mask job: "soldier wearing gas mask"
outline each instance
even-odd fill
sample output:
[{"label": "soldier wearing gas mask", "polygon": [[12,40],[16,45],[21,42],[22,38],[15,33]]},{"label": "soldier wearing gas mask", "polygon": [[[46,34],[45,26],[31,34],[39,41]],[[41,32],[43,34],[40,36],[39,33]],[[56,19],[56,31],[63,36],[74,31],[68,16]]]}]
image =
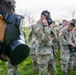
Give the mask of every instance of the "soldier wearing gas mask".
[{"label": "soldier wearing gas mask", "polygon": [[[46,75],[48,72],[48,75],[55,75],[55,69],[54,60],[52,46],[52,42],[51,35],[50,34],[52,30],[50,26],[50,25],[52,22],[51,18],[50,17],[50,12],[46,10],[44,10],[41,14],[40,20],[36,23],[37,24],[32,25],[32,27],[31,31],[29,35],[30,49],[30,55],[33,60],[34,68],[35,69],[39,71],[39,75]],[[50,65],[49,63],[50,61]]]},{"label": "soldier wearing gas mask", "polygon": [[24,61],[27,57],[29,54],[29,48],[26,44],[25,37],[23,31],[21,29],[22,23],[21,25],[23,17],[24,16],[19,15],[15,13],[15,1],[13,0],[0,0],[0,58],[4,60],[5,61],[9,61],[5,64],[7,64],[8,70],[8,75],[18,75],[17,70],[17,65]]}]

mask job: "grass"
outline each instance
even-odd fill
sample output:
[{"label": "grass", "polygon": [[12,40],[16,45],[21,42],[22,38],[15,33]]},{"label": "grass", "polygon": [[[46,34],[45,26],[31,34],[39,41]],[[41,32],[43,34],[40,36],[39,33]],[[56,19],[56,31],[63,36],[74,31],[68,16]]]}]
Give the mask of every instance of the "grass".
[{"label": "grass", "polygon": [[[30,55],[25,61],[20,64],[19,65],[19,69],[18,67],[19,73],[19,75],[37,75],[39,74],[33,71],[32,60],[30,57]],[[0,61],[0,75],[7,75],[7,68],[5,62]],[[60,58],[59,53],[57,53],[57,57],[56,62],[57,66],[56,64],[56,74],[58,75],[62,75],[61,73],[60,60],[59,56]],[[27,28],[28,29],[25,29],[26,34],[26,38],[28,41],[29,29],[30,28]],[[72,75],[76,75],[76,70],[74,69],[72,73],[74,74]],[[27,41],[27,43],[28,43],[28,42]]]}]

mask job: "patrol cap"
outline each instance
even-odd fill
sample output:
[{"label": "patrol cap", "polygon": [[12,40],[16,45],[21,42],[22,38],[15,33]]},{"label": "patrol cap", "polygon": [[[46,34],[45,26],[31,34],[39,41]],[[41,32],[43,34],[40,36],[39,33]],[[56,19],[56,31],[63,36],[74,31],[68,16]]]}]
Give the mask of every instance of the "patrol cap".
[{"label": "patrol cap", "polygon": [[73,27],[75,27],[75,24],[72,22],[70,22],[67,24]]},{"label": "patrol cap", "polygon": [[48,18],[50,17],[50,12],[47,10],[43,10],[45,11],[42,11],[41,15],[43,15]]}]

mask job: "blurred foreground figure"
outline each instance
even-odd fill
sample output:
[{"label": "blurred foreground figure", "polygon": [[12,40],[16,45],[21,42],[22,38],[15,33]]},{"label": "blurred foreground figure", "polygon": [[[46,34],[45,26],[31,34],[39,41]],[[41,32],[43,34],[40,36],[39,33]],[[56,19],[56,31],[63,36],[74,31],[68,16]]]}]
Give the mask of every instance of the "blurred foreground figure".
[{"label": "blurred foreground figure", "polygon": [[27,57],[29,54],[29,47],[26,45],[25,38],[24,34],[21,27],[22,26],[22,22],[23,16],[19,15],[15,13],[15,1],[13,0],[0,0],[0,57],[2,61],[6,61],[7,62],[6,64],[8,68],[8,75],[18,75],[17,65],[24,61]]}]

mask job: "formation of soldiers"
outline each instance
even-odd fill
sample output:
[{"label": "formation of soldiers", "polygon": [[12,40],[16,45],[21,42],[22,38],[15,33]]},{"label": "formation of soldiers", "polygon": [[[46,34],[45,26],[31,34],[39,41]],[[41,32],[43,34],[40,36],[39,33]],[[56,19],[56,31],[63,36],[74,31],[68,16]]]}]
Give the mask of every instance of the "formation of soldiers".
[{"label": "formation of soldiers", "polygon": [[39,75],[56,75],[56,61],[55,61],[57,49],[60,53],[61,65],[62,75],[72,75],[72,73],[71,72],[74,67],[76,68],[76,48],[75,50],[76,46],[76,31],[75,24],[76,20],[74,19],[70,21],[64,20],[63,20],[61,25],[57,26],[59,25],[55,25],[55,21],[51,21],[53,22],[49,25],[47,18],[51,18],[50,16],[50,12],[46,10],[44,10],[41,14],[41,16],[38,22],[35,24],[31,26],[31,30],[29,35],[30,51],[30,56],[32,59],[33,66],[34,70],[39,72]]},{"label": "formation of soldiers", "polygon": [[[50,16],[50,12],[46,10],[41,13],[41,16],[38,22],[35,24],[31,26],[31,30],[29,36],[29,40],[30,46],[29,44],[30,50],[30,57],[31,55],[34,70],[39,72],[39,75],[56,75],[56,60],[55,62],[56,54],[56,53],[58,49],[60,53],[61,65],[62,75],[72,75],[72,73],[71,72],[74,67],[76,68],[76,63],[75,65],[76,61],[76,27],[75,25],[76,21],[74,18],[73,20],[68,22],[67,20],[63,20],[62,23],[63,24],[59,26],[55,25],[55,21],[52,21],[51,17]],[[0,0],[0,10],[10,13],[10,15],[14,13],[15,11],[15,1],[13,0]],[[2,18],[4,17],[1,12],[0,15],[0,52],[3,51],[3,48],[1,44],[2,43],[4,39],[4,35],[6,27],[7,22]],[[17,66],[13,66],[8,60],[6,63],[8,70],[8,75],[18,75],[18,64]],[[4,55],[0,54],[0,59],[3,60],[3,59],[6,60],[8,59],[6,55]],[[6,57],[3,57],[4,56]]]}]

